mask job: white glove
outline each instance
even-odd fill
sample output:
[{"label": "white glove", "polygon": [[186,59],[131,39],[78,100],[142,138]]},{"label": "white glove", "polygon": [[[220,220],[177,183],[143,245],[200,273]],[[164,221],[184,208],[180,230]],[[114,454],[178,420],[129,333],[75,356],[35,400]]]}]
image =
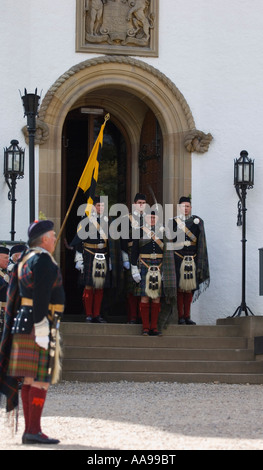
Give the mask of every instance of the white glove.
[{"label": "white glove", "polygon": [[44,348],[46,350],[48,349],[49,343],[49,337],[47,336],[36,336],[35,338],[35,342],[42,348]]},{"label": "white glove", "polygon": [[139,283],[141,280],[141,276],[139,270],[137,266],[131,265],[131,273],[133,278],[136,283]]},{"label": "white glove", "polygon": [[130,265],[129,258],[128,254],[124,251],[122,251],[122,255],[123,267],[128,270],[129,268],[130,270]]},{"label": "white glove", "polygon": [[84,268],[83,261],[83,257],[81,253],[77,251],[76,250],[75,258],[74,260],[76,264],[75,263],[75,268],[80,271],[83,272]]},{"label": "white glove", "polygon": [[45,317],[39,322],[34,324],[35,336],[35,342],[41,347],[45,349],[48,349],[49,339],[49,323],[47,317]]},{"label": "white glove", "polygon": [[79,270],[82,274],[84,269],[83,261],[77,261],[76,265],[75,263],[75,267],[78,271]]}]

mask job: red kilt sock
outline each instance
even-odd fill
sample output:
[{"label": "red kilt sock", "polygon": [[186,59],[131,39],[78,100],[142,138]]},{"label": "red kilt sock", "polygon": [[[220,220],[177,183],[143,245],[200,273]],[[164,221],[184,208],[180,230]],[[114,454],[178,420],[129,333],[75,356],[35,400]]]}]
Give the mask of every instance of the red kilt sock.
[{"label": "red kilt sock", "polygon": [[31,387],[31,386],[27,384],[23,384],[22,388],[21,389],[21,397],[23,409],[25,424],[25,432],[28,432],[29,420],[29,408],[30,410],[29,403],[29,395]]},{"label": "red kilt sock", "polygon": [[147,303],[140,302],[140,308],[141,316],[142,320],[143,330],[149,330],[150,326],[149,315],[149,302]]},{"label": "red kilt sock", "polygon": [[93,318],[96,317],[100,316],[101,302],[102,304],[103,294],[103,289],[95,289],[94,292],[94,301]]},{"label": "red kilt sock", "polygon": [[31,385],[29,395],[29,421],[27,433],[32,434],[36,434],[41,432],[41,418],[42,412],[46,398],[47,390],[38,388]]},{"label": "red kilt sock", "polygon": [[93,296],[93,291],[92,287],[91,289],[84,288],[83,294],[82,298],[84,307],[85,309],[86,317],[92,317]]},{"label": "red kilt sock", "polygon": [[190,317],[190,312],[192,300],[193,297],[191,292],[184,293],[184,315],[185,319],[189,319]]},{"label": "red kilt sock", "polygon": [[160,302],[156,303],[152,302],[151,305],[151,324],[150,328],[153,330],[157,330],[158,323],[158,319],[160,310]]}]

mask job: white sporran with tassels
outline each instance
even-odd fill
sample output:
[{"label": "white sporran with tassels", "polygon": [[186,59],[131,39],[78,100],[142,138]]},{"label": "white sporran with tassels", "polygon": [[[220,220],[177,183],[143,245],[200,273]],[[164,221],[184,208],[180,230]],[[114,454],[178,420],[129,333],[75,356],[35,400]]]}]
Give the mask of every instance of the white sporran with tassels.
[{"label": "white sporran with tassels", "polygon": [[191,291],[196,289],[196,267],[195,263],[194,258],[193,256],[184,256],[184,257],[181,264],[180,271],[180,277],[179,288],[183,290],[184,291]]},{"label": "white sporran with tassels", "polygon": [[107,263],[105,254],[99,253],[95,253],[93,262],[92,275],[93,282],[96,289],[102,289],[104,286],[106,276],[107,272]]},{"label": "white sporran with tassels", "polygon": [[148,266],[148,271],[146,275],[146,283],[145,292],[148,297],[154,300],[161,296],[161,275],[160,270],[158,266]]}]

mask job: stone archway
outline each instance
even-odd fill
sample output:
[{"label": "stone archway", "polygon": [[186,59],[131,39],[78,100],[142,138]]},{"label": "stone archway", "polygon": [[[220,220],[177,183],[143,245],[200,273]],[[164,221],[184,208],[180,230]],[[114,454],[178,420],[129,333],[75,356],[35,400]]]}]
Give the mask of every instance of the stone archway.
[{"label": "stone archway", "polygon": [[187,194],[191,192],[191,152],[203,153],[207,151],[212,138],[211,134],[206,134],[196,129],[191,111],[184,97],[177,88],[166,76],[156,69],[142,61],[127,57],[106,56],[85,61],[73,67],[61,76],[48,91],[43,100],[40,108],[38,122],[37,141],[40,145],[39,154],[39,208],[48,217],[55,221],[56,231],[61,225],[61,141],[63,124],[67,114],[70,110],[86,104],[104,107],[122,126],[129,142],[132,174],[131,189],[132,195],[138,188],[138,160],[139,144],[141,128],[145,113],[149,108],[154,112],[162,130],[163,140],[163,172],[164,186],[163,203],[176,203],[180,194]]}]

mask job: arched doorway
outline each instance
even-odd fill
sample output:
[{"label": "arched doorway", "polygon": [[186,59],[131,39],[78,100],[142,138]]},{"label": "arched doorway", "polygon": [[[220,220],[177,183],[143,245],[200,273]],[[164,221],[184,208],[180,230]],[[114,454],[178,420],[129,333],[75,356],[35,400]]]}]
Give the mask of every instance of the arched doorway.
[{"label": "arched doorway", "polygon": [[[62,217],[66,214],[72,198],[72,194],[77,185],[101,126],[104,120],[104,113],[102,109],[82,107],[69,112],[64,123],[62,137],[62,188],[61,209]],[[122,134],[116,125],[109,120],[104,130],[103,145],[101,156],[99,176],[96,189],[96,194],[108,196],[109,209],[113,204],[120,203],[126,204],[128,191],[128,186],[125,182],[129,180],[127,173],[126,144]],[[82,295],[83,287],[81,274],[75,269],[74,252],[71,248],[70,244],[76,233],[77,226],[80,220],[77,214],[79,206],[86,203],[85,195],[79,191],[68,217],[63,236],[64,243],[61,244],[61,257],[60,261],[66,294],[66,302],[65,315],[83,315]],[[124,317],[125,306],[117,308],[113,303],[115,321],[120,315]],[[118,304],[124,303],[124,299],[118,299]],[[111,309],[107,309],[107,315],[111,315]]]},{"label": "arched doorway", "polygon": [[[62,219],[66,214],[73,194],[104,119],[104,110],[100,108],[79,107],[70,111],[65,120],[62,135],[62,188],[61,207]],[[119,203],[127,205],[130,192],[131,176],[127,169],[127,155],[125,139],[116,125],[109,120],[104,130],[103,145],[101,156],[99,175],[96,191],[97,195],[107,195],[109,208],[114,204]],[[152,196],[149,190],[149,184],[158,198],[158,202],[162,204],[162,172],[161,133],[159,125],[153,113],[149,110],[146,114],[141,132],[138,164],[139,168],[139,184],[138,191],[145,193],[149,204],[153,204]],[[74,266],[74,253],[71,249],[70,244],[75,235],[77,226],[80,220],[77,214],[78,207],[86,202],[85,195],[79,190],[72,210],[69,214],[63,235],[60,260],[66,294],[66,304],[65,315],[84,314],[81,300],[83,287],[81,280],[81,276]],[[107,307],[105,313],[108,322],[115,318],[115,321],[125,321],[126,303],[124,292],[118,292],[118,298],[115,302],[111,300],[111,308],[109,308],[109,299],[107,299]]]},{"label": "arched doorway", "polygon": [[[191,111],[184,97],[172,82],[159,71],[141,61],[127,57],[106,56],[88,60],[73,67],[59,78],[44,97],[39,113],[38,127],[45,135],[42,140],[40,135],[39,162],[39,209],[54,220],[57,233],[63,219],[63,182],[62,159],[63,129],[68,113],[82,107],[91,107],[100,108],[110,113],[112,123],[116,126],[123,137],[126,147],[127,174],[129,175],[129,182],[126,193],[127,203],[130,204],[142,181],[139,164],[139,155],[144,145],[142,130],[148,116],[154,116],[157,132],[162,138],[162,182],[159,186],[163,203],[177,203],[179,195],[191,193],[191,151],[203,152],[207,151],[212,137],[196,129]],[[60,262],[63,248],[61,243],[57,246],[56,258]]]}]

